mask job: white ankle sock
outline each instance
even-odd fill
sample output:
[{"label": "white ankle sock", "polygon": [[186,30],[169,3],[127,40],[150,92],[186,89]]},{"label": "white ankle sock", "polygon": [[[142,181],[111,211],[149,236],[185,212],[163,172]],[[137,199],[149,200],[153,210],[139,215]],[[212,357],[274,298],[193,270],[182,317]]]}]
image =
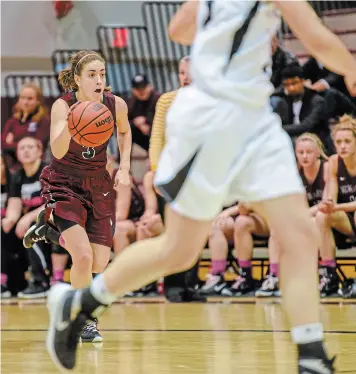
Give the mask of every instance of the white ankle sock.
[{"label": "white ankle sock", "polygon": [[309,324],[297,326],[292,328],[291,333],[293,342],[297,344],[303,344],[315,342],[324,340],[323,339],[323,325],[320,323],[311,323],[313,324]]},{"label": "white ankle sock", "polygon": [[111,293],[107,291],[102,274],[100,274],[95,277],[92,282],[90,287],[90,291],[93,297],[98,301],[103,304],[108,305],[112,304],[117,298],[117,296],[112,294]]}]

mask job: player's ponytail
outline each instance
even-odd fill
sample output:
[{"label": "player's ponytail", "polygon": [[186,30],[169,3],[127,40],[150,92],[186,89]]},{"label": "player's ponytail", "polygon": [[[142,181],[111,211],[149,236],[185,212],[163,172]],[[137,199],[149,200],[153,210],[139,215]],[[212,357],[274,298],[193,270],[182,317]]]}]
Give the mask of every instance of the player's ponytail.
[{"label": "player's ponytail", "polygon": [[73,73],[71,68],[67,68],[67,69],[62,70],[59,74],[58,80],[63,89],[67,92],[70,91],[75,91],[73,90],[77,89],[77,85],[75,82]]}]

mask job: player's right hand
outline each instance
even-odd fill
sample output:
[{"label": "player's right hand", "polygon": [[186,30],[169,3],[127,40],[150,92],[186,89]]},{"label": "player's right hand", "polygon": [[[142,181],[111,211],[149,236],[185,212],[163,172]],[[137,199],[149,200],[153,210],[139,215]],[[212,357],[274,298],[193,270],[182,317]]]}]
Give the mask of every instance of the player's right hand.
[{"label": "player's right hand", "polygon": [[76,106],[77,106],[82,102],[80,101],[77,102],[70,107],[68,112],[67,115],[66,119],[68,122],[69,115],[72,113]]}]

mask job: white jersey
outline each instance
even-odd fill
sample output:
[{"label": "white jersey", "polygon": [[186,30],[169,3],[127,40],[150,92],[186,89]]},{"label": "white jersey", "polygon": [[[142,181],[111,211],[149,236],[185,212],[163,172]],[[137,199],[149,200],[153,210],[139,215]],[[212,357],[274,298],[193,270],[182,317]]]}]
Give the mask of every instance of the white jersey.
[{"label": "white jersey", "polygon": [[240,102],[259,107],[266,104],[270,95],[273,91],[273,87],[270,81],[271,63],[271,40],[280,25],[280,16],[274,5],[262,1],[226,0],[219,0],[211,1],[201,0],[199,5],[197,31],[191,52],[191,70],[193,81],[198,88],[214,97]]}]

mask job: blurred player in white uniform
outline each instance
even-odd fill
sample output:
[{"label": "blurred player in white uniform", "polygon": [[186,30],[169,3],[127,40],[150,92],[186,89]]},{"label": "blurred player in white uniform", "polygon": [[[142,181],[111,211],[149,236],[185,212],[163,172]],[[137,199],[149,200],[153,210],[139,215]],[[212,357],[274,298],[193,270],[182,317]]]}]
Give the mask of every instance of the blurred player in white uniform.
[{"label": "blurred player in white uniform", "polygon": [[177,43],[192,45],[191,64],[193,84],[180,90],[167,116],[167,144],[161,156],[155,182],[168,203],[166,215],[166,232],[159,237],[135,243],[117,257],[105,272],[94,279],[90,288],[77,291],[64,284],[54,287],[49,297],[50,325],[47,341],[47,348],[54,362],[61,368],[71,369],[75,366],[76,338],[86,319],[96,317],[120,295],[149,283],[164,275],[184,270],[192,266],[199,256],[208,236],[212,221],[225,205],[237,200],[252,204],[253,209],[265,218],[281,247],[281,285],[285,308],[292,326],[292,338],[298,347],[299,374],[334,374],[333,361],[327,357],[323,344],[323,330],[319,315],[319,297],[317,275],[317,235],[310,220],[303,186],[299,177],[291,143],[286,133],[282,130],[279,118],[269,108],[269,96],[272,91],[269,74],[271,63],[271,40],[279,25],[281,13],[295,34],[303,43],[309,52],[328,68],[344,76],[351,93],[356,95],[356,61],[337,37],[325,28],[307,3],[303,1],[286,2],[280,1],[263,2],[218,0],[213,1],[194,1],[185,3],[172,19],[169,28],[170,37]]}]

